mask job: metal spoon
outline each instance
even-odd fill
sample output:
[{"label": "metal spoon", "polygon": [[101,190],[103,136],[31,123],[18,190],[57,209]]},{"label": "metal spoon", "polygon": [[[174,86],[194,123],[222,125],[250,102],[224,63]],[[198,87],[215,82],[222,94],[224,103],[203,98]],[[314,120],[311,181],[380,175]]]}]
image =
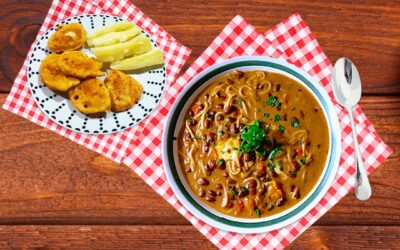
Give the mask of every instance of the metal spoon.
[{"label": "metal spoon", "polygon": [[335,64],[332,75],[331,81],[335,98],[339,104],[346,108],[350,116],[356,159],[356,184],[355,189],[356,197],[360,200],[366,200],[370,198],[371,194],[371,188],[365,168],[360,155],[353,115],[353,109],[357,104],[361,97],[361,82],[359,74],[356,68],[352,62],[345,58],[340,58]]}]

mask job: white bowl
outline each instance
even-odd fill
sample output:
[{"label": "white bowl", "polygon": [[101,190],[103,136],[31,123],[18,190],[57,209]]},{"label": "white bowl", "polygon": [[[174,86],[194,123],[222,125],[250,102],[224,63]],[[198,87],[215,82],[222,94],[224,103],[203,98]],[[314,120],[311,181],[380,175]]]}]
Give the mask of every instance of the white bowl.
[{"label": "white bowl", "polygon": [[[223,61],[206,69],[192,79],[179,95],[170,111],[164,127],[162,142],[163,163],[167,179],[174,193],[180,201],[193,215],[210,225],[223,230],[241,233],[259,233],[271,231],[288,225],[298,220],[307,214],[321,199],[325,195],[332,183],[336,174],[339,162],[341,149],[341,131],[337,115],[328,95],[318,82],[305,72],[298,68],[281,60],[258,56],[243,56]],[[198,94],[217,78],[235,69],[243,71],[258,70],[283,74],[297,81],[309,90],[318,101],[321,106],[328,123],[330,144],[327,160],[322,173],[317,183],[309,194],[296,205],[286,210],[272,216],[252,219],[237,218],[223,214],[209,207],[194,194],[186,180],[179,164],[177,153],[177,138],[185,115],[190,105]]]}]

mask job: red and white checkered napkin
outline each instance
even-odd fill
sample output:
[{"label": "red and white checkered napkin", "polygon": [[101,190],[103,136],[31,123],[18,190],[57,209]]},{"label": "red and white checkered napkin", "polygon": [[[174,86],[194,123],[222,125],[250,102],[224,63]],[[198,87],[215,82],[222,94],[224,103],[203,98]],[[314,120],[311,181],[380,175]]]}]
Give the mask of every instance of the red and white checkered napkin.
[{"label": "red and white checkered napkin", "polygon": [[[199,220],[183,207],[174,195],[166,180],[162,166],[161,153],[161,135],[164,122],[168,112],[177,95],[185,84],[203,69],[221,60],[241,55],[266,55],[277,58],[283,59],[303,69],[320,82],[327,92],[333,98],[329,82],[332,66],[308,27],[298,14],[295,14],[262,35],[258,34],[253,27],[239,16],[235,17],[204,52],[193,64],[168,90],[159,108],[142,123],[143,130],[135,144],[130,155],[123,162],[129,166],[140,176],[157,192],[169,202],[201,232],[217,246],[224,249],[259,248],[276,248],[280,249],[286,246],[324,214],[354,187],[353,181],[355,172],[350,122],[346,112],[332,99],[338,113],[342,130],[342,151],[339,169],[334,183],[320,203],[305,216],[298,221],[286,227],[263,234],[242,234],[226,232],[212,227]],[[365,165],[370,173],[382,163],[391,153],[391,149],[381,140],[361,109],[357,107],[355,115],[359,143]]]},{"label": "red and white checkered napkin", "polygon": [[[105,1],[99,0],[82,0],[78,1],[64,0],[54,0],[35,41],[50,28],[59,22],[67,18],[84,14],[111,14],[134,22],[152,36],[164,54],[167,76],[167,84],[169,85],[174,81],[189,55],[191,50],[185,47],[153,21],[143,14],[137,7],[127,0],[109,0]],[[8,110],[66,137],[74,141],[110,158],[119,163],[126,155],[127,150],[130,145],[138,125],[120,132],[107,135],[89,135],[77,133],[62,127],[46,117],[40,110],[34,101],[27,83],[27,73],[28,57],[27,57],[3,106],[4,109]]]}]

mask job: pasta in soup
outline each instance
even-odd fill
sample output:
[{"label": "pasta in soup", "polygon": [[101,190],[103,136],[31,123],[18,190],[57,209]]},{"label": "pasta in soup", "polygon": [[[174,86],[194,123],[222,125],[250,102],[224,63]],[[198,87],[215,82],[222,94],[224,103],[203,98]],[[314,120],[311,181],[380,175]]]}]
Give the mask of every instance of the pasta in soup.
[{"label": "pasta in soup", "polygon": [[208,206],[224,214],[242,218],[254,218],[270,216],[283,211],[293,206],[303,199],[315,186],[323,171],[327,158],[329,147],[329,134],[327,122],[321,107],[313,95],[301,84],[290,78],[278,73],[255,71],[242,72],[235,70],[214,81],[196,97],[186,114],[178,139],[178,146],[180,165],[187,181],[194,194]]}]

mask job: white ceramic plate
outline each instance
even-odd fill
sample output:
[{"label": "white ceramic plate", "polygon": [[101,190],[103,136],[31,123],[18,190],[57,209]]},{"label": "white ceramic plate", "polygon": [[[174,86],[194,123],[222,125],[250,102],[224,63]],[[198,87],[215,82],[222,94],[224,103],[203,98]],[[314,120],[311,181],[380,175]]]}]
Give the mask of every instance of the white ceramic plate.
[{"label": "white ceramic plate", "polygon": [[[128,72],[128,74],[137,80],[143,85],[144,91],[142,96],[138,103],[127,111],[115,113],[110,111],[103,117],[94,117],[85,115],[76,110],[66,96],[61,95],[47,88],[41,81],[39,75],[39,69],[42,61],[50,52],[47,46],[49,37],[54,33],[59,24],[57,24],[45,33],[34,46],[30,58],[28,66],[28,83],[30,87],[32,95],[39,107],[47,117],[65,128],[81,133],[96,134],[105,134],[117,132],[133,126],[139,122],[155,109],[156,106],[161,99],[166,83],[166,76],[165,67],[161,66],[148,71],[137,73]],[[67,24],[73,22],[80,22],[86,30],[89,35],[94,29],[125,20],[114,16],[97,14],[73,17],[65,20],[60,24]],[[151,39],[153,48],[158,46],[145,31],[141,32]],[[93,57],[88,48],[84,46],[83,51],[88,55]],[[98,79],[104,80],[104,77]]]},{"label": "white ceramic plate", "polygon": [[[266,57],[250,56],[246,56],[223,61],[208,68],[192,79],[180,94],[171,109],[164,127],[162,142],[163,161],[167,179],[174,193],[185,207],[198,218],[202,220],[210,225],[223,230],[241,233],[258,233],[271,231],[288,225],[298,220],[305,215],[316,205],[326,193],[331,185],[336,174],[339,162],[341,149],[341,138],[340,127],[337,115],[328,95],[316,80],[300,69],[283,61]],[[304,199],[294,206],[278,214],[268,217],[249,219],[237,218],[223,214],[209,207],[194,194],[186,181],[178,160],[177,151],[177,138],[185,115],[195,97],[215,79],[235,69],[243,71],[258,70],[281,73],[295,80],[307,88],[314,96],[317,99],[323,110],[328,123],[330,144],[327,160],[322,174],[314,188]]]}]

